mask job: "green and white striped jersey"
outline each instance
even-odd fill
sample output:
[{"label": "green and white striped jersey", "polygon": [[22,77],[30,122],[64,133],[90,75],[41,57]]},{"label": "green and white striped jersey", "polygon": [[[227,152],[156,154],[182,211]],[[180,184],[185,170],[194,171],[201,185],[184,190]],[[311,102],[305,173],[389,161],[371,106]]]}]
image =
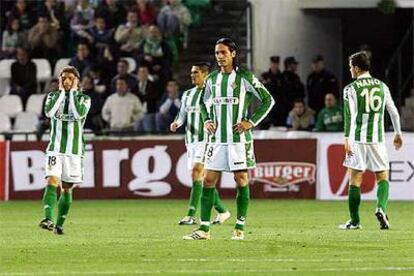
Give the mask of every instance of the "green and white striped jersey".
[{"label": "green and white striped jersey", "polygon": [[50,141],[46,151],[68,155],[79,155],[83,156],[84,152],[83,127],[85,120],[91,104],[90,97],[84,94],[80,91],[71,91],[67,92],[55,91],[48,94],[45,106],[45,115],[51,119]]},{"label": "green and white striped jersey", "polygon": [[[247,120],[251,122],[253,126],[257,126],[266,116],[269,112],[274,104],[274,100],[267,90],[251,72],[243,70],[234,70],[230,73],[224,73],[217,71],[213,71],[206,80],[203,92],[203,98],[200,105],[204,122],[210,120],[214,122],[216,127],[215,133],[209,136],[209,142],[226,144],[231,143],[242,143],[253,141],[251,129],[241,134],[235,133],[232,127],[243,120]],[[261,105],[250,115],[248,114],[253,95],[261,101]]]},{"label": "green and white striped jersey", "polygon": [[400,135],[401,131],[399,115],[392,98],[389,89],[385,83],[373,77],[367,72],[359,77],[353,82],[344,88],[344,119],[345,137],[353,141],[361,143],[380,143],[384,141],[384,112],[385,106],[390,115],[395,132]]},{"label": "green and white striped jersey", "polygon": [[191,144],[205,141],[206,134],[205,136],[203,121],[201,119],[200,104],[202,92],[203,89],[195,87],[184,92],[181,99],[181,105],[180,110],[174,122],[177,123],[178,127],[182,126],[186,121],[186,131],[185,140],[186,144]]}]

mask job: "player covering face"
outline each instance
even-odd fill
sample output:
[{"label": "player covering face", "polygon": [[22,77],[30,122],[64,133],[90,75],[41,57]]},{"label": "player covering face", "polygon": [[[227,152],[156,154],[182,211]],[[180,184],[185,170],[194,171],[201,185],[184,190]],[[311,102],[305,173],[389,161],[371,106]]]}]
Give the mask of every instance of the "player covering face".
[{"label": "player covering face", "polygon": [[[69,66],[63,69],[59,78],[59,90],[48,93],[44,111],[46,115],[51,121],[50,140],[46,152],[45,176],[47,184],[43,196],[43,206],[45,214],[45,218],[40,222],[40,227],[47,230],[52,230],[59,235],[63,234],[63,225],[68,214],[72,201],[72,189],[74,185],[82,182],[83,178],[83,158],[84,152],[83,131],[83,127],[91,102],[89,96],[85,95],[80,91],[79,84],[79,73],[76,68]],[[58,212],[56,226],[54,223],[54,210],[57,204]],[[57,201],[57,190],[59,186],[61,190],[59,201]]]},{"label": "player covering face", "polygon": [[380,229],[387,229],[390,227],[387,212],[389,188],[388,177],[389,163],[385,144],[384,127],[384,112],[386,107],[391,119],[395,134],[393,142],[396,150],[400,149],[403,143],[401,135],[400,118],[391,96],[389,89],[385,83],[371,76],[369,72],[370,66],[369,57],[363,52],[359,52],[349,56],[349,61],[350,73],[355,80],[344,88],[344,118],[345,140],[345,151],[346,157],[344,163],[348,170],[350,180],[349,185],[349,193],[348,198],[349,204],[350,220],[339,226],[342,229],[361,229],[359,211],[359,207],[361,199],[361,187],[364,171],[369,170],[375,173],[377,184],[377,203],[375,214],[380,224]]},{"label": "player covering face", "polygon": [[[215,187],[223,171],[233,172],[237,188],[237,217],[232,239],[237,240],[244,240],[244,229],[250,197],[249,186],[248,169],[255,168],[255,162],[251,129],[264,119],[274,104],[273,100],[270,94],[251,72],[238,69],[236,65],[237,47],[229,38],[224,38],[217,41],[215,47],[215,56],[219,69],[211,73],[206,80],[200,104],[202,117],[205,128],[209,134],[205,160],[206,173],[204,178],[201,202],[201,217],[200,228],[182,238],[189,240],[197,240],[210,239],[210,226],[211,210],[213,206],[215,197]],[[261,101],[261,105],[251,114],[248,113],[253,97],[257,97]]]},{"label": "player covering face", "polygon": [[[184,92],[182,96],[180,110],[174,121],[170,126],[171,132],[176,132],[179,127],[186,124],[185,140],[187,151],[188,168],[191,172],[193,185],[191,190],[189,206],[187,214],[179,223],[179,225],[192,225],[198,223],[195,215],[200,201],[202,189],[202,184],[204,173],[204,158],[206,147],[206,140],[207,136],[204,130],[200,112],[200,100],[205,80],[208,74],[208,64],[204,63],[199,63],[192,66],[190,75],[192,83],[195,87]],[[217,210],[218,214],[216,218],[213,222],[215,224],[221,224],[230,218],[230,214],[221,200],[217,190],[215,190],[214,208]]]}]

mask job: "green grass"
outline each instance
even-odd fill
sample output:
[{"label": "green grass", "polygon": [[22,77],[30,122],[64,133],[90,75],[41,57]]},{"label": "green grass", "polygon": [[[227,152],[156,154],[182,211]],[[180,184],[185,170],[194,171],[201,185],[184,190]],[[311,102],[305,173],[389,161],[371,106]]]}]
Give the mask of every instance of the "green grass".
[{"label": "green grass", "polygon": [[[111,274],[180,274],[239,275],[250,274],[271,275],[414,275],[414,202],[391,202],[390,207],[392,230],[380,231],[373,213],[374,202],[363,202],[361,209],[363,231],[340,231],[336,226],[347,219],[347,202],[294,201],[278,200],[253,200],[249,212],[245,241],[230,241],[234,220],[225,225],[212,227],[212,241],[183,241],[181,237],[193,228],[178,226],[177,222],[185,211],[187,201],[159,200],[130,200],[126,201],[75,201],[65,227],[66,235],[56,236],[50,232],[40,229],[37,225],[42,216],[41,202],[14,202],[0,203],[0,274],[72,274],[76,275]],[[234,213],[234,201],[225,201]]]}]

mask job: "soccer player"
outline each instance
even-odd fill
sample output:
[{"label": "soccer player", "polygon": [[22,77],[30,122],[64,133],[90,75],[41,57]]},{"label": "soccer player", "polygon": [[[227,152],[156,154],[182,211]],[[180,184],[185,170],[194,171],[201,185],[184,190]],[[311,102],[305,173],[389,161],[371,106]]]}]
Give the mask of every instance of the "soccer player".
[{"label": "soccer player", "polygon": [[[47,148],[46,153],[45,175],[47,183],[44,193],[43,198],[45,217],[40,223],[41,228],[52,231],[56,234],[60,235],[64,234],[63,229],[63,225],[69,211],[72,201],[72,189],[74,185],[82,182],[83,178],[83,158],[84,152],[83,127],[91,102],[90,97],[82,93],[79,88],[79,83],[80,75],[78,71],[75,67],[69,66],[62,69],[59,78],[59,90],[51,92],[48,94],[45,106],[45,115],[51,119],[50,141]],[[55,226],[53,216],[55,205],[58,205],[58,214]],[[57,203],[57,190],[60,185],[61,188],[60,197]]]},{"label": "soccer player", "polygon": [[[207,78],[203,92],[203,98],[200,104],[205,128],[209,134],[205,165],[206,169],[203,186],[201,204],[201,220],[199,228],[183,238],[189,240],[201,240],[210,239],[210,232],[209,232],[211,212],[215,196],[215,186],[223,171],[229,171],[234,173],[234,177],[237,187],[237,219],[232,239],[237,240],[244,240],[244,228],[250,197],[249,186],[248,169],[255,167],[255,160],[253,148],[252,128],[258,125],[266,116],[274,104],[274,100],[266,89],[251,72],[239,69],[236,64],[237,52],[237,45],[230,38],[222,38],[217,41],[215,47],[215,56],[219,69],[211,73]],[[261,101],[261,105],[251,114],[248,113],[254,95]]]},{"label": "soccer player", "polygon": [[[174,121],[170,126],[170,130],[174,132],[186,122],[186,131],[185,140],[187,151],[188,168],[192,171],[192,179],[193,183],[190,198],[189,206],[187,214],[179,223],[181,225],[192,225],[197,223],[195,216],[198,204],[200,202],[204,169],[204,155],[206,147],[206,140],[207,136],[204,129],[200,114],[200,100],[204,83],[209,71],[209,63],[197,63],[192,66],[191,71],[191,79],[192,83],[195,87],[183,93],[181,102],[182,102],[179,113]],[[227,210],[220,198],[217,190],[215,190],[215,195],[214,206],[218,213],[216,218],[212,224],[221,224],[230,218],[230,214]]]},{"label": "soccer player", "polygon": [[367,55],[363,52],[359,52],[349,56],[349,65],[352,78],[357,79],[344,88],[344,112],[345,146],[346,157],[344,163],[347,168],[350,177],[348,202],[349,201],[350,220],[344,224],[339,226],[342,229],[360,229],[359,207],[361,198],[361,185],[364,171],[369,170],[375,173],[378,186],[377,191],[377,205],[375,214],[380,224],[380,229],[389,229],[389,224],[387,213],[386,215],[389,189],[388,176],[389,165],[384,136],[384,109],[385,107],[390,115],[395,134],[393,143],[396,150],[400,149],[403,143],[401,135],[400,120],[399,115],[391,96],[389,89],[386,84],[370,75],[370,61]]}]

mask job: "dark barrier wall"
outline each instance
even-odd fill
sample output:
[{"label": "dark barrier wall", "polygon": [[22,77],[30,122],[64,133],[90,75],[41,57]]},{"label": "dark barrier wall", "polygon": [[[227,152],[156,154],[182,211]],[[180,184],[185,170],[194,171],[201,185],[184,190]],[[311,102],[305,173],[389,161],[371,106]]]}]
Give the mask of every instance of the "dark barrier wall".
[{"label": "dark barrier wall", "polygon": [[[88,144],[84,162],[84,181],[75,192],[75,198],[80,199],[161,198],[188,198],[190,192],[191,182],[190,173],[187,168],[187,160],[183,140],[130,140],[128,141],[97,141]],[[295,140],[259,140],[255,142],[255,148],[257,163],[257,168],[250,171],[251,179],[251,193],[253,198],[315,198],[316,190],[316,156],[317,144],[315,139],[297,139]],[[42,142],[10,142],[9,165],[9,199],[40,199],[45,184],[44,177],[45,156],[44,151],[46,144]],[[235,197],[235,185],[232,174],[225,173],[218,185],[221,195],[226,198]]]}]

